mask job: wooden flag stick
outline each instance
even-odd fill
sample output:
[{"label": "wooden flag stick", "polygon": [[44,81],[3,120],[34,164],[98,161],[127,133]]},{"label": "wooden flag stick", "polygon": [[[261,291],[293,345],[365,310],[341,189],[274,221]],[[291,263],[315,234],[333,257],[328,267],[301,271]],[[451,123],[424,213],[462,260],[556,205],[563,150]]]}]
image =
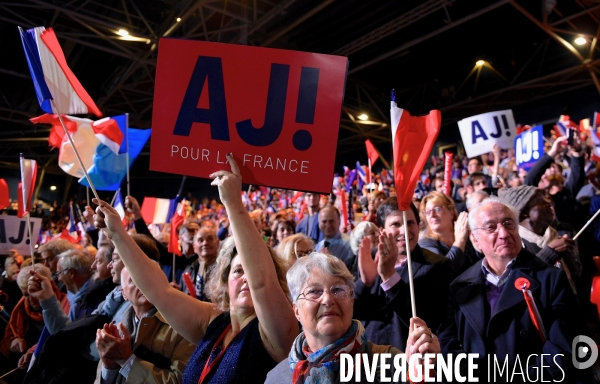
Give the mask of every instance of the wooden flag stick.
[{"label": "wooden flag stick", "polygon": [[[94,195],[98,201],[101,201],[94,186],[91,180],[76,148],[73,141],[71,136],[67,129],[65,124],[60,113],[57,112],[58,117],[61,124],[64,130],[64,131],[67,136],[75,154],[78,161],[91,188]],[[54,104],[53,100],[50,98],[54,111],[58,111]]]},{"label": "wooden flag stick", "polygon": [[115,193],[111,201],[110,205],[113,206],[116,199],[118,192],[119,194],[120,189],[119,187]]},{"label": "wooden flag stick", "polygon": [[[176,257],[177,257],[175,253],[173,253],[173,258],[172,275],[172,282],[176,283]],[[173,230],[173,228],[170,229]]]},{"label": "wooden flag stick", "polygon": [[412,317],[417,317],[416,311],[416,307],[414,289],[413,273],[412,268],[412,264],[410,247],[408,230],[407,219],[406,211],[402,211],[403,215],[403,223],[404,229],[405,243],[407,255],[407,259],[409,282],[411,301]]},{"label": "wooden flag stick", "polygon": [[130,196],[130,177],[129,150],[129,141],[128,137],[129,121],[129,115],[130,114],[126,113],[126,127],[125,131],[126,149],[126,164],[127,168],[126,179],[127,196]]},{"label": "wooden flag stick", "polygon": [[89,188],[90,187],[86,187],[86,192],[87,202],[87,206],[90,206],[91,207],[90,203]]},{"label": "wooden flag stick", "polygon": [[591,219],[588,220],[588,221],[581,229],[573,238],[573,240],[577,240],[577,239],[583,232],[594,220],[600,213],[600,208],[594,215]]},{"label": "wooden flag stick", "polygon": [[35,259],[33,241],[31,229],[30,213],[28,211],[27,216],[27,224],[29,236],[29,241],[31,256],[32,260],[32,264],[35,265]]},{"label": "wooden flag stick", "polygon": [[181,182],[180,187],[177,194],[176,199],[177,200],[179,200],[179,198],[181,195],[186,178],[186,175],[184,175]]}]

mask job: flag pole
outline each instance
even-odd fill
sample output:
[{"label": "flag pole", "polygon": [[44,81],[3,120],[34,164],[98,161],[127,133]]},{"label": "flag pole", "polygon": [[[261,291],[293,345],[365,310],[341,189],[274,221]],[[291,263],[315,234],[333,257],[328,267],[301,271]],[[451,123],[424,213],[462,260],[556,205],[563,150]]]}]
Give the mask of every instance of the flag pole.
[{"label": "flag pole", "polygon": [[[173,253],[172,270],[172,282],[176,282],[176,255],[177,254]],[[186,178],[186,175],[184,175],[181,182],[176,198],[176,205],[181,195]],[[171,227],[171,231],[176,230],[176,227],[175,229]]]},{"label": "flag pole", "polygon": [[416,307],[414,289],[413,273],[412,268],[412,264],[410,247],[408,229],[407,218],[406,211],[402,211],[403,215],[403,224],[404,228],[405,244],[407,255],[407,259],[409,282],[411,301],[412,317],[417,317],[416,311]]},{"label": "flag pole", "polygon": [[573,240],[577,240],[577,239],[583,232],[595,219],[600,213],[600,208],[594,215],[591,219],[588,220],[588,221],[581,229],[573,238]]},{"label": "flag pole", "polygon": [[34,250],[32,234],[31,229],[30,213],[28,211],[27,216],[27,227],[28,227],[30,251],[31,252],[32,264],[35,265],[35,261]]},{"label": "flag pole", "polygon": [[[173,257],[172,274],[172,282],[176,283],[176,255],[177,254],[173,253]],[[170,229],[173,230],[173,228]]]},{"label": "flag pole", "polygon": [[[62,117],[60,113],[57,112],[58,117],[61,124],[63,128],[65,133],[67,136],[75,154],[78,161],[91,188],[94,195],[98,201],[101,201],[94,186],[85,168],[74,143],[70,134],[67,129]],[[50,99],[52,106],[55,111],[58,111],[52,99]]]},{"label": "flag pole", "polygon": [[181,195],[186,178],[186,175],[184,175],[181,182],[176,198],[177,201]]},{"label": "flag pole", "polygon": [[115,193],[111,201],[110,205],[113,206],[116,199],[117,195],[120,191],[120,187]]},{"label": "flag pole", "polygon": [[129,141],[128,137],[129,123],[129,115],[130,114],[126,113],[126,128],[125,132],[126,148],[126,162],[127,166],[126,170],[127,170],[126,176],[127,192],[127,196],[130,196],[130,185],[129,154]]},{"label": "flag pole", "polygon": [[90,206],[91,208],[90,202],[89,189],[90,188],[86,186],[86,190],[87,202],[87,206]]}]

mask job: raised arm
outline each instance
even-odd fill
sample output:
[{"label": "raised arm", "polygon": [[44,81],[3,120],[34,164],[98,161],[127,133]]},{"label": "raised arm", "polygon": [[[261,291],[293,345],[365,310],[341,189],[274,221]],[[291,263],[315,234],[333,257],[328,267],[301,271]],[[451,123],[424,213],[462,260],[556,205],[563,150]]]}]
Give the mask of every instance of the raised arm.
[{"label": "raised arm", "polygon": [[227,157],[231,167],[231,172],[223,171],[214,172],[211,176],[214,180],[212,184],[218,186],[221,200],[227,211],[233,236],[243,269],[248,282],[256,314],[259,320],[263,344],[271,356],[278,361],[284,359],[289,353],[293,341],[299,332],[298,322],[294,315],[290,301],[281,288],[270,252],[243,205],[240,192],[242,182],[238,165],[230,153]]},{"label": "raised arm", "polygon": [[116,210],[108,204],[108,202],[93,200],[99,205],[94,216],[96,227],[103,229],[107,236],[111,238],[121,258],[127,267],[135,283],[150,302],[154,304],[170,325],[180,334],[189,341],[196,344],[202,339],[210,322],[221,312],[212,304],[199,301],[185,294],[170,286],[166,277],[159,265],[147,257],[131,237],[127,233]]}]

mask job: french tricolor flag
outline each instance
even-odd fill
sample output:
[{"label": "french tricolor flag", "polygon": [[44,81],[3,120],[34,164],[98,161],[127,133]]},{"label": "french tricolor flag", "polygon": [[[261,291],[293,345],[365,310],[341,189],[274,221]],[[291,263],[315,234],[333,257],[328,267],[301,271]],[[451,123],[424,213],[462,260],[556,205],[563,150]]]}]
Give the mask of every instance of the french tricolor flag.
[{"label": "french tricolor flag", "polygon": [[[109,148],[115,154],[119,153],[122,144],[124,140],[124,136],[117,121],[114,118],[95,121],[88,119],[65,115],[62,115],[63,120],[86,170],[89,172],[94,163],[94,156],[97,152],[98,148],[102,144]],[[46,114],[29,120],[36,125],[41,123],[53,125],[49,137],[49,146],[59,148],[59,158],[58,163],[62,170],[72,176],[80,178],[84,176],[84,172],[77,158],[68,138],[65,134],[60,122],[58,115]]]},{"label": "french tricolor flag", "polygon": [[441,111],[433,110],[426,116],[414,116],[397,106],[395,91],[391,92],[391,122],[393,146],[394,168],[394,178],[396,191],[398,198],[398,206],[400,210],[405,211],[409,209],[415,187],[440,130],[441,124]]},{"label": "french tricolor flag", "polygon": [[37,27],[24,31],[19,27],[23,46],[39,103],[41,108],[47,113],[76,114],[85,114],[92,113],[101,118],[102,113],[68,66],[63,52],[52,28]]},{"label": "french tricolor flag", "polygon": [[28,214],[31,209],[31,199],[32,199],[36,181],[37,173],[37,162],[34,160],[24,158],[22,154],[20,155],[21,177],[21,183],[18,184],[18,209],[17,216],[21,218]]},{"label": "french tricolor flag", "polygon": [[169,223],[177,207],[177,199],[166,199],[151,197],[145,197],[141,209],[141,213],[146,223],[160,224]]}]

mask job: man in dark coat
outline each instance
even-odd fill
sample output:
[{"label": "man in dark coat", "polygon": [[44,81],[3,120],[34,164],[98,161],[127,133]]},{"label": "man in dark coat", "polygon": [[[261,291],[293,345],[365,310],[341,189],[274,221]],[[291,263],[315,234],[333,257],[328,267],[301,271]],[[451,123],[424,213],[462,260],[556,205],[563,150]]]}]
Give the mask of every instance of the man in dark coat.
[{"label": "man in dark coat", "polygon": [[[518,229],[518,220],[515,210],[494,197],[485,200],[470,213],[471,240],[486,257],[474,265],[453,281],[450,288],[448,316],[439,333],[443,356],[447,358],[447,354],[471,353],[479,355],[475,362],[479,368],[474,372],[481,382],[495,377],[495,382],[527,382],[541,380],[568,382],[589,382],[589,370],[575,371],[572,361],[571,344],[575,336],[584,332],[579,322],[578,309],[575,298],[563,271],[547,264],[523,248]],[[540,316],[526,304],[524,287],[530,291]],[[468,373],[466,363],[461,366],[462,374]],[[539,320],[543,326],[537,326],[532,319]]]},{"label": "man in dark coat", "polygon": [[[405,242],[402,212],[398,210],[397,197],[392,197],[385,200],[378,209],[377,214],[378,225],[384,229],[383,242],[380,248],[378,262],[372,261],[370,241],[366,236],[361,247],[365,252],[359,251],[359,275],[355,287],[354,317],[364,323],[367,339],[376,344],[390,345],[405,351],[409,329],[409,325],[412,314],[407,262],[407,246]],[[449,259],[421,248],[418,244],[419,230],[419,215],[413,204],[406,213],[413,274],[414,278],[416,310],[417,316],[423,319],[434,332],[445,318],[445,313],[439,309],[447,305],[448,288],[452,278],[452,266]]]}]

